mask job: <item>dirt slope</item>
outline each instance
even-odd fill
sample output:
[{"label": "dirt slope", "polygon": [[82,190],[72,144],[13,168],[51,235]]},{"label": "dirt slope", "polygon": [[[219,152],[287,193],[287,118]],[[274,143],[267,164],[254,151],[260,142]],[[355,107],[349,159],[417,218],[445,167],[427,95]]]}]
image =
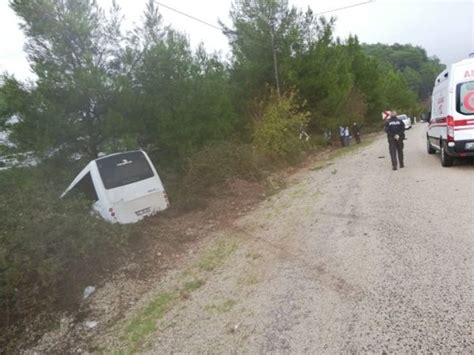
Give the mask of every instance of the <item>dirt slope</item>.
[{"label": "dirt slope", "polygon": [[474,299],[473,229],[474,166],[471,161],[448,169],[440,167],[439,156],[428,156],[425,152],[423,126],[419,125],[407,133],[406,149],[406,169],[391,171],[386,139],[382,136],[369,146],[343,156],[324,167],[315,166],[302,172],[293,179],[291,186],[261,203],[258,207],[220,230],[176,270],[172,271],[115,324],[98,332],[89,345],[91,350],[161,353],[267,353],[413,352],[474,353],[473,327]]}]

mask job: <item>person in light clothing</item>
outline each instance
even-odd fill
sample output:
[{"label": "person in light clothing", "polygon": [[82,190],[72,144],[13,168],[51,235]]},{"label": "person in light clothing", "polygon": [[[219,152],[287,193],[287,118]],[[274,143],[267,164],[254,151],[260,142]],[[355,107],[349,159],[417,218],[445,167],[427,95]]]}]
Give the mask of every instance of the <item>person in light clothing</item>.
[{"label": "person in light clothing", "polygon": [[347,125],[344,129],[344,145],[346,146],[350,146],[350,131],[348,126]]},{"label": "person in light clothing", "polygon": [[340,126],[339,129],[340,134],[340,138],[341,146],[345,146],[345,138],[344,140],[345,134],[345,128],[342,126]]}]

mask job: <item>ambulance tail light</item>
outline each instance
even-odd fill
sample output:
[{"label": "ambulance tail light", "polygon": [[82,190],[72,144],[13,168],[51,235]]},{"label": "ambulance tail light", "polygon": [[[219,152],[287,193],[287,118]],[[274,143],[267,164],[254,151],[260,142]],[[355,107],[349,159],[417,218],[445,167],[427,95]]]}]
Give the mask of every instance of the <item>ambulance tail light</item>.
[{"label": "ambulance tail light", "polygon": [[447,141],[450,142],[454,142],[454,128],[455,124],[454,119],[452,116],[447,116]]}]

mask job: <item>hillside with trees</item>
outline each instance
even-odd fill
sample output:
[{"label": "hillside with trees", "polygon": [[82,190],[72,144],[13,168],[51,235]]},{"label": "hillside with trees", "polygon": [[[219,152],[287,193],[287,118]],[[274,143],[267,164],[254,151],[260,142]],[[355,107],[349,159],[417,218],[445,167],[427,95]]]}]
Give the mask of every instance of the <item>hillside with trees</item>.
[{"label": "hillside with trees", "polygon": [[363,49],[366,54],[376,59],[389,69],[395,69],[400,73],[408,85],[410,89],[416,93],[419,100],[425,100],[430,97],[434,79],[444,68],[437,57],[429,57],[424,49],[420,47],[407,44],[403,45],[399,44],[390,45],[379,44],[364,44]]}]

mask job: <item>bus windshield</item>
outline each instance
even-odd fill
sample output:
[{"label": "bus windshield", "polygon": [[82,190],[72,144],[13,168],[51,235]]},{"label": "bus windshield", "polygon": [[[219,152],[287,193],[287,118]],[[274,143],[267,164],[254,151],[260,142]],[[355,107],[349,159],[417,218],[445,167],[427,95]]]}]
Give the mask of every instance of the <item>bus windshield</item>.
[{"label": "bus windshield", "polygon": [[106,189],[111,189],[129,184],[150,178],[154,176],[154,174],[146,158],[142,152],[137,151],[135,152],[130,152],[106,157],[96,160],[99,172]]}]

